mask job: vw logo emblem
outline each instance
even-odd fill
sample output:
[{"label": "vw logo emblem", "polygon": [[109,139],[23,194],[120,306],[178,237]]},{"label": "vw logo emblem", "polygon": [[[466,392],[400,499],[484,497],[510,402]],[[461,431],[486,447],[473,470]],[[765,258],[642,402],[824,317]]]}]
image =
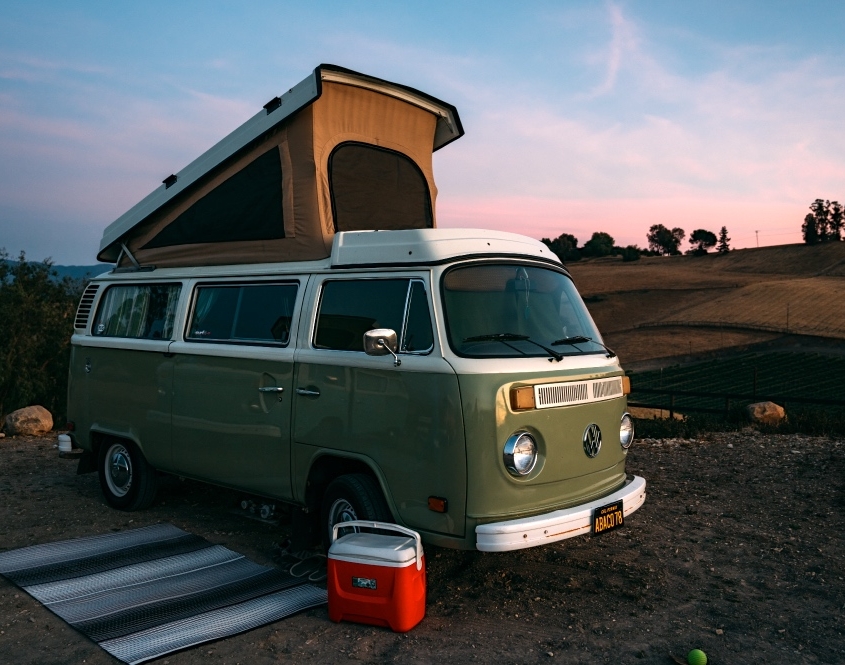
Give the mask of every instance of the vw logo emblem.
[{"label": "vw logo emblem", "polygon": [[583,439],[583,446],[585,454],[590,458],[594,458],[599,453],[602,443],[601,432],[599,427],[595,424],[590,424],[584,432]]}]

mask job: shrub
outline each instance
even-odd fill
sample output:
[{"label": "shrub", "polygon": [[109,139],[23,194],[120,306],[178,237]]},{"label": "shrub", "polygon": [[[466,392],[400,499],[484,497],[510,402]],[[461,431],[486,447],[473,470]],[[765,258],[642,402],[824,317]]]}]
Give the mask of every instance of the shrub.
[{"label": "shrub", "polygon": [[38,262],[27,261],[22,251],[17,261],[9,261],[7,252],[0,248],[0,416],[16,409],[38,403],[52,412],[55,421],[61,423],[66,410],[66,401],[70,343],[76,304],[80,296],[83,282],[67,278],[58,279],[50,261]]}]

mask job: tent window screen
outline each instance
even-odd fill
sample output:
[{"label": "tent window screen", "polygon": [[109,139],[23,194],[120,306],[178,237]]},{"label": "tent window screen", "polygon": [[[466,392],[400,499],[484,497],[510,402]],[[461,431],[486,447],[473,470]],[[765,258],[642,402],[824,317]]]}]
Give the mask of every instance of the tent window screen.
[{"label": "tent window screen", "polygon": [[332,206],[336,231],[375,230],[388,230],[418,228],[431,228],[433,224],[431,200],[428,184],[422,171],[410,158],[398,152],[366,144],[350,142],[341,144],[334,149],[329,159],[329,175]]},{"label": "tent window screen", "polygon": [[284,238],[281,161],[278,149],[273,148],[256,159],[199,200],[168,225],[145,245],[144,249],[166,247],[187,244],[264,240]]}]

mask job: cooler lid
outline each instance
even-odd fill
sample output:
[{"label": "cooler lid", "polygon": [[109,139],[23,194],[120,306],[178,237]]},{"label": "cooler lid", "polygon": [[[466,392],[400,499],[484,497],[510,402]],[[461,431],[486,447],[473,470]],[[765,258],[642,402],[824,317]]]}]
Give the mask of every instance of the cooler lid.
[{"label": "cooler lid", "polygon": [[398,536],[391,536],[368,533],[352,533],[338,539],[331,546],[328,554],[329,558],[340,558],[374,564],[382,563],[406,565],[414,562],[416,558],[416,546],[414,538]]}]

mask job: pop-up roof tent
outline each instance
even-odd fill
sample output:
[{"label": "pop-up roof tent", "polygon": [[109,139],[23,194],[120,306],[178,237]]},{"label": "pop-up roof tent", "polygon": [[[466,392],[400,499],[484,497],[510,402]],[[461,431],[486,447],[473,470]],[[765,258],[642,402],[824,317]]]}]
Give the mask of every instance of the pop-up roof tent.
[{"label": "pop-up roof tent", "polygon": [[330,65],[321,65],[306,79],[280,97],[274,98],[256,115],[177,174],[169,176],[161,186],[105,229],[97,259],[127,267],[142,265],[165,267],[313,260],[329,257],[334,233],[342,231],[434,228],[435,189],[431,153],[464,134],[456,108],[416,90]]}]

